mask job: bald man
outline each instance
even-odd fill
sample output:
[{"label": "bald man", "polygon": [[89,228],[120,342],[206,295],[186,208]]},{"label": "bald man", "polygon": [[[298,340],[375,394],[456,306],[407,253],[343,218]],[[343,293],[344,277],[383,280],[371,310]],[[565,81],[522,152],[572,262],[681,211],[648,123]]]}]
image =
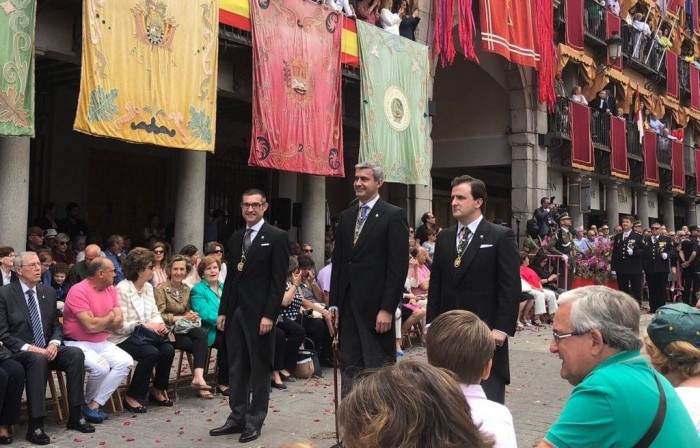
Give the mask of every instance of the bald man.
[{"label": "bald man", "polygon": [[102,255],[102,250],[98,245],[92,244],[85,247],[85,259],[75,264],[70,274],[68,281],[69,285],[75,285],[88,277],[88,265],[94,260]]}]

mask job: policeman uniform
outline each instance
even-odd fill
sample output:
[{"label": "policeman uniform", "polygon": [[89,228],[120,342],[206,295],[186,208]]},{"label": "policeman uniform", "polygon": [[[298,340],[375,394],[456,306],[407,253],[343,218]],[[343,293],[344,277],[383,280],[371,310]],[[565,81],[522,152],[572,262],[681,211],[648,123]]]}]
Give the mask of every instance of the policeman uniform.
[{"label": "policeman uniform", "polygon": [[642,262],[642,258],[644,251],[644,245],[642,236],[632,230],[628,232],[623,232],[614,236],[613,241],[612,268],[616,273],[619,290],[624,292],[635,298],[641,308],[642,298],[642,279],[643,275]]},{"label": "policeman uniform", "polygon": [[645,249],[643,256],[643,265],[649,292],[649,298],[650,312],[654,313],[657,309],[665,304],[668,296],[667,290],[668,280],[668,275],[670,271],[670,260],[675,252],[672,241],[669,237],[662,235],[652,235],[644,239]]},{"label": "policeman uniform", "polygon": [[[555,233],[553,243],[550,243],[550,249],[555,249],[551,252],[567,256],[568,258],[567,281],[565,286],[561,283],[564,279],[563,273],[565,269],[565,265],[562,259],[559,263],[559,267],[558,271],[560,280],[559,287],[570,290],[572,285],[574,260],[573,257],[575,255],[576,247],[573,236],[570,230],[562,228],[560,224],[559,230]],[[566,220],[571,220],[569,214],[565,212],[559,216],[559,222]]]}]

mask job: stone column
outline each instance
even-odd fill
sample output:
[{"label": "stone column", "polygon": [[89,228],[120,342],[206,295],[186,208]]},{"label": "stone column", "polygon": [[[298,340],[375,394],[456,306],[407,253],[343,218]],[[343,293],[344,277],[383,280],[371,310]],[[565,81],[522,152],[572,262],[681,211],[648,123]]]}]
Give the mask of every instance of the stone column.
[{"label": "stone column", "polygon": [[568,212],[572,219],[572,228],[575,229],[583,225],[583,214],[581,210],[582,204],[582,198],[580,193],[580,189],[582,181],[582,178],[580,174],[570,174],[568,176],[569,192],[576,187],[579,191],[578,198],[579,196],[579,204],[575,206],[569,207]]},{"label": "stone column", "polygon": [[29,203],[30,150],[30,137],[0,137],[0,190],[3,194],[0,194],[0,229],[2,229],[2,244],[13,247],[17,253],[26,250]]},{"label": "stone column", "polygon": [[607,213],[607,221],[611,229],[609,233],[613,234],[614,227],[620,224],[619,215],[618,183],[614,182],[605,182],[606,194],[605,206]]},{"label": "stone column", "polygon": [[303,175],[303,200],[300,244],[310,244],[315,251],[311,254],[316,266],[317,271],[321,269],[325,264],[324,256],[325,242],[325,209],[326,181],[325,177],[310,175]]},{"label": "stone column", "polygon": [[206,152],[200,151],[181,150],[178,159],[178,178],[175,219],[174,245],[173,250],[177,252],[186,244],[193,244],[203,253],[204,224],[206,217],[205,207]]},{"label": "stone column", "polygon": [[659,197],[663,198],[662,199],[662,204],[661,204],[663,212],[663,223],[666,227],[668,232],[675,231],[675,215],[673,197],[672,195],[664,195]]},{"label": "stone column", "polygon": [[690,199],[687,201],[686,220],[686,225],[690,226],[691,225],[698,225],[697,218],[697,207],[694,199]]},{"label": "stone column", "polygon": [[649,228],[649,214],[648,195],[648,191],[645,187],[640,189],[636,190],[637,198],[637,206],[636,208],[638,216],[639,221],[641,221],[643,228]]},{"label": "stone column", "polygon": [[538,147],[537,134],[531,133],[522,133],[509,135],[509,142],[512,147],[512,190],[511,194],[512,210],[512,229],[517,232],[516,217],[520,217],[520,242],[522,242],[526,232],[525,223],[540,205],[539,200],[548,194],[547,183],[547,149]]}]

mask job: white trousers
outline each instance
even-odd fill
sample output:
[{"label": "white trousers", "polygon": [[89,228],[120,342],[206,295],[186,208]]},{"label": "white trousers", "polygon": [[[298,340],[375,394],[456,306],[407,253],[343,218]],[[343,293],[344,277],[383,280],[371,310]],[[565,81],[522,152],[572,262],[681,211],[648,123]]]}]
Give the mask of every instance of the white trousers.
[{"label": "white trousers", "polygon": [[100,342],[72,341],[64,341],[66,346],[79,347],[85,354],[85,367],[87,375],[87,382],[85,394],[86,404],[95,401],[101,406],[106,403],[128,374],[134,364],[133,359],[128,353],[118,347],[113,343],[108,341]]},{"label": "white trousers", "polygon": [[534,289],[529,292],[531,294],[535,297],[534,314],[538,315],[545,314],[549,309],[549,314],[554,314],[558,307],[556,299],[556,294],[551,290],[545,288],[543,291],[536,290]]},{"label": "white trousers", "polygon": [[397,339],[401,339],[402,337],[401,331],[402,321],[402,316],[401,305],[398,306],[395,312],[395,338]]}]

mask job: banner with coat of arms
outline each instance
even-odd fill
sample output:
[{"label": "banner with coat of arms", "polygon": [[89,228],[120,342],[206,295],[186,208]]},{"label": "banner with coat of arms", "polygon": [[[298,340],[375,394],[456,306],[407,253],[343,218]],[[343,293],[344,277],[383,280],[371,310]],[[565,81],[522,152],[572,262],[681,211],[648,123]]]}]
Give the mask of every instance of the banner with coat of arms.
[{"label": "banner with coat of arms", "polygon": [[35,8],[36,2],[32,0],[22,0],[4,1],[0,0],[0,136],[34,136],[34,56],[35,34]]},{"label": "banner with coat of arms", "polygon": [[361,134],[359,160],[377,163],[383,167],[385,181],[409,184],[429,185],[431,163],[428,148],[429,126],[428,103],[429,64],[428,47],[393,34],[362,21],[357,21],[360,52],[361,88],[362,109],[361,114]]},{"label": "banner with coat of arms", "polygon": [[249,165],[295,172],[327,176],[344,176],[343,158],[341,74],[341,38],[344,17],[339,13],[310,1],[250,0],[251,11],[253,46],[253,119]]},{"label": "banner with coat of arms", "polygon": [[115,138],[131,142],[194,150],[213,151],[215,146],[218,48],[218,0],[196,0],[187,2],[172,0],[84,0],[83,5],[83,43],[80,92],[74,129],[91,135]]}]

